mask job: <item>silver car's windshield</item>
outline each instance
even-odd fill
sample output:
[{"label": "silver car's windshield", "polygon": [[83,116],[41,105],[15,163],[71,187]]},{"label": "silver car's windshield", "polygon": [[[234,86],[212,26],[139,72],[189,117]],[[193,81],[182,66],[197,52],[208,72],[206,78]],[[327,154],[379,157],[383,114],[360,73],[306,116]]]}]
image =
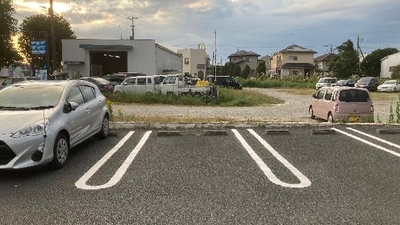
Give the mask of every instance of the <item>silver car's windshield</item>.
[{"label": "silver car's windshield", "polygon": [[56,85],[50,85],[32,84],[30,85],[14,85],[0,91],[0,109],[12,109],[17,110],[42,109],[55,107],[58,103],[62,94],[64,87]]}]

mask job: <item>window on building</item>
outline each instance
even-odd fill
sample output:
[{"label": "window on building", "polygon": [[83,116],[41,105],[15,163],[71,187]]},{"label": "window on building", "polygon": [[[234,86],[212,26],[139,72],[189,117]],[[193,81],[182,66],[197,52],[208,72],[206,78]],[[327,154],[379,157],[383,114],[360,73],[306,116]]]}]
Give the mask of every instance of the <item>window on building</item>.
[{"label": "window on building", "polygon": [[248,62],[250,61],[250,58],[249,57],[245,57],[245,61]]},{"label": "window on building", "polygon": [[293,61],[297,61],[298,60],[297,56],[289,56],[289,60]]},{"label": "window on building", "polygon": [[184,61],[185,64],[189,64],[189,58],[185,58]]},{"label": "window on building", "polygon": [[296,70],[292,70],[288,73],[291,75],[298,75],[298,71]]},{"label": "window on building", "polygon": [[396,67],[395,66],[391,66],[390,68],[389,66],[389,72],[393,72]]}]

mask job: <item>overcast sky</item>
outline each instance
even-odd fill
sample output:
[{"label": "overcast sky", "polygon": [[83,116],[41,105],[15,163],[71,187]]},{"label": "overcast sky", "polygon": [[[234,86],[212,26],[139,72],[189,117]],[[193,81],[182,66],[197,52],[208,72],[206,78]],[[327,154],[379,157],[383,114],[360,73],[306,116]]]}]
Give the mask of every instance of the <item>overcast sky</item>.
[{"label": "overcast sky", "polygon": [[[239,50],[252,51],[262,56],[270,55],[290,45],[295,44],[317,51],[316,57],[326,53],[350,39],[356,47],[358,34],[361,48],[364,53],[369,53],[375,49],[393,47],[400,49],[400,0],[394,0],[142,0],[138,1],[134,0],[54,0],[54,12],[64,16],[70,23],[77,38],[104,39],[128,39],[132,33],[131,28],[132,20],[127,18],[138,18],[133,20],[135,28],[135,39],[154,39],[157,43],[174,51],[184,48],[197,48],[199,43],[204,43],[208,54],[212,58],[213,52],[216,48],[218,61],[226,62],[229,55]],[[20,22],[26,17],[47,12],[44,8],[49,6],[49,0],[26,1],[14,0],[13,5],[16,10],[16,17]]]}]

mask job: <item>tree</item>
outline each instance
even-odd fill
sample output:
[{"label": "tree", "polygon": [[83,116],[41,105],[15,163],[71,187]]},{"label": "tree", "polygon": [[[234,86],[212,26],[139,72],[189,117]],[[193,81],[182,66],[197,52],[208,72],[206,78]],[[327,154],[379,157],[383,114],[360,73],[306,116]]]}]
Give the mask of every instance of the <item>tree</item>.
[{"label": "tree", "polygon": [[240,76],[241,74],[241,69],[239,65],[234,64],[233,66],[233,70],[232,75],[235,76]]},{"label": "tree", "polygon": [[[51,20],[49,16],[44,15],[40,14],[41,15],[34,15],[25,19],[22,23],[20,27],[21,35],[19,39],[19,43],[22,52],[27,59],[32,63],[31,44],[32,40],[47,40],[47,52],[49,59],[53,58],[52,54],[51,35]],[[52,68],[52,72],[60,66],[62,54],[62,48],[61,39],[75,39],[76,37],[71,29],[71,25],[63,17],[58,15],[54,15],[54,22],[56,54],[54,57],[57,68]],[[46,64],[45,57],[39,57],[39,66],[42,67]],[[50,66],[53,64],[51,62]]]},{"label": "tree", "polygon": [[258,63],[257,72],[257,74],[261,75],[262,74],[266,74],[266,66],[265,61],[262,61]]},{"label": "tree", "polygon": [[15,48],[13,46],[12,40],[12,36],[16,33],[17,29],[17,20],[11,16],[16,11],[12,6],[12,0],[1,0],[0,3],[0,67],[7,66],[18,61],[22,59]]},{"label": "tree", "polygon": [[337,47],[338,53],[338,54],[333,60],[329,66],[330,71],[334,73],[332,74],[338,78],[347,78],[354,74],[359,74],[359,68],[358,70],[359,60],[358,54],[354,47],[352,40],[348,40],[341,45]]},{"label": "tree", "polygon": [[378,49],[367,55],[361,63],[361,69],[363,73],[367,76],[372,76],[376,77],[380,75],[381,69],[381,59],[389,55],[399,52],[398,49],[394,48],[387,48],[383,49]]},{"label": "tree", "polygon": [[400,64],[396,66],[393,71],[391,77],[393,79],[400,79]]},{"label": "tree", "polygon": [[244,78],[248,78],[250,75],[251,69],[249,65],[246,65],[241,74],[241,77]]}]

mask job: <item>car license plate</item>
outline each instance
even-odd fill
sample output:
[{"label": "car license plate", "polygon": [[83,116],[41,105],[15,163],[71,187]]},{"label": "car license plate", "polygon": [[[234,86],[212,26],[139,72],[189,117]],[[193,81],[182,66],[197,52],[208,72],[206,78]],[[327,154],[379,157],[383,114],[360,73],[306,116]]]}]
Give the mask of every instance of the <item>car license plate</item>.
[{"label": "car license plate", "polygon": [[349,122],[359,122],[360,121],[360,117],[358,116],[350,116],[348,119]]}]

